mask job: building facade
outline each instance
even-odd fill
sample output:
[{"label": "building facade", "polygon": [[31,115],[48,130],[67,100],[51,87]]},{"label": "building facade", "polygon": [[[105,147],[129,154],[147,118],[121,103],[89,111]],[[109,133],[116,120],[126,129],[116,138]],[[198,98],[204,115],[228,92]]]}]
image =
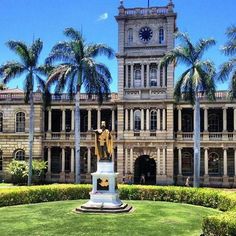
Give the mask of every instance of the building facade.
[{"label": "building facade", "polygon": [[[113,159],[115,163],[115,168],[119,174],[119,182],[125,182],[131,178],[133,183],[139,183],[141,175],[145,176],[145,184],[172,185],[183,185],[188,176],[193,177],[193,132],[194,128],[193,119],[193,106],[183,101],[177,104],[173,98],[174,82],[174,65],[160,67],[160,60],[168,51],[174,48],[174,34],[176,30],[176,15],[172,1],[166,7],[134,8],[124,8],[122,1],[116,18],[118,25],[118,51],[117,55],[118,67],[118,93],[112,93],[109,99],[99,106],[95,95],[91,99],[85,94],[81,94],[81,180],[86,183],[91,182],[91,173],[96,171],[96,157],[94,153],[94,130],[100,127],[101,120],[105,121],[114,138]],[[236,103],[228,100],[226,91],[218,91],[216,95],[216,101],[210,102],[202,95],[201,102],[201,184],[205,186],[220,186],[231,187],[236,185]],[[35,109],[35,132],[33,154],[34,159],[42,159],[49,162],[45,179],[50,182],[73,182],[75,166],[74,153],[74,102],[69,100],[67,94],[57,95],[52,95],[52,103],[48,109],[44,110],[40,91],[34,93]],[[10,178],[6,170],[8,164],[12,159],[23,160],[28,158],[28,138],[29,106],[24,103],[24,95],[22,91],[16,89],[12,90],[7,89],[0,92],[0,175],[2,179]]]}]

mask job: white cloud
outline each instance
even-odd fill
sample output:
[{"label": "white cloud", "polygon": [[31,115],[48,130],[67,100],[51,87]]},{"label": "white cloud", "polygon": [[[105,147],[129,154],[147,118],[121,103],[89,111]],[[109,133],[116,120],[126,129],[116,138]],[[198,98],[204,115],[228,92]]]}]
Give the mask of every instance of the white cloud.
[{"label": "white cloud", "polygon": [[108,13],[104,13],[100,15],[98,19],[98,21],[103,21],[108,19]]}]

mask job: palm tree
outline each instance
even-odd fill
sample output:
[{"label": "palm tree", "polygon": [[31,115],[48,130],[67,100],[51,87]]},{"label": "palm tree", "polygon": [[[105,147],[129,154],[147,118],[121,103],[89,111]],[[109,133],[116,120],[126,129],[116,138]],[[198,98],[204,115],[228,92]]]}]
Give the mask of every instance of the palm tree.
[{"label": "palm tree", "polygon": [[24,75],[24,84],[25,102],[30,104],[30,109],[29,132],[29,166],[28,185],[31,185],[32,181],[32,159],[34,132],[34,109],[33,92],[35,81],[44,92],[45,83],[41,76],[45,74],[45,66],[38,66],[39,57],[43,47],[43,42],[39,39],[37,39],[29,46],[24,43],[25,42],[19,41],[9,41],[5,44],[9,47],[9,49],[16,53],[20,60],[18,61],[13,61],[7,62],[0,66],[0,75],[2,78],[2,83],[6,84],[13,79],[18,78]]},{"label": "palm tree", "polygon": [[226,34],[228,38],[228,42],[226,43],[222,49],[223,53],[227,56],[231,56],[231,58],[226,62],[220,66],[219,79],[221,79],[223,81],[229,78],[227,77],[230,77],[231,78],[229,95],[230,95],[231,99],[236,98],[236,56],[235,58],[236,52],[236,27],[234,24],[227,29]]},{"label": "palm tree", "polygon": [[210,46],[215,45],[215,41],[212,39],[201,39],[194,45],[191,41],[187,34],[181,33],[177,33],[176,37],[180,39],[181,45],[168,52],[161,61],[161,66],[168,65],[172,63],[181,63],[187,66],[187,68],[181,75],[175,86],[174,96],[178,103],[179,99],[183,99],[191,102],[192,105],[195,105],[194,114],[194,187],[199,187],[200,181],[200,97],[204,94],[210,99],[215,99],[215,85],[214,80],[215,72],[215,68],[212,62],[208,60],[202,60],[203,54]]},{"label": "palm tree", "polygon": [[46,64],[50,65],[56,62],[60,62],[49,76],[47,84],[49,85],[56,83],[55,92],[60,93],[66,88],[71,100],[75,93],[75,150],[76,148],[75,157],[75,164],[76,168],[75,175],[75,183],[80,183],[80,95],[82,84],[88,95],[97,94],[100,101],[110,93],[109,85],[112,79],[108,68],[104,64],[96,62],[95,58],[100,55],[104,55],[110,58],[114,58],[114,51],[109,47],[103,44],[87,44],[81,33],[73,28],[68,28],[64,30],[64,35],[68,37],[71,40],[57,43],[53,48],[49,56],[46,60]]}]

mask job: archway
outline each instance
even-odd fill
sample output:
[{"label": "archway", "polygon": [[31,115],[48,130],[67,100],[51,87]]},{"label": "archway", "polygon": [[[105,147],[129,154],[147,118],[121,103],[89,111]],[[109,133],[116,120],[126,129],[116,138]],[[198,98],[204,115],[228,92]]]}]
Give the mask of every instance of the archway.
[{"label": "archway", "polygon": [[140,184],[141,176],[143,175],[145,179],[145,184],[155,185],[156,183],[156,163],[154,159],[152,159],[147,155],[143,155],[136,159],[135,163],[134,182],[134,183],[139,184]]}]

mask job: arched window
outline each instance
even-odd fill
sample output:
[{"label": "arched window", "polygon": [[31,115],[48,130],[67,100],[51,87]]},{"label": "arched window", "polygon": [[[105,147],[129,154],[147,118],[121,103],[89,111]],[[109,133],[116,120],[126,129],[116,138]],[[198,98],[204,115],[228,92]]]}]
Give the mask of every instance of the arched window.
[{"label": "arched window", "polygon": [[136,69],[134,73],[134,87],[141,87],[141,70],[140,69]]},{"label": "arched window", "polygon": [[141,114],[140,110],[136,110],[134,113],[134,130],[138,131],[141,130]]},{"label": "arched window", "polygon": [[157,112],[155,111],[151,111],[150,119],[151,117],[150,122],[150,130],[152,131],[153,130],[157,130]]},{"label": "arched window", "polygon": [[21,112],[18,112],[16,115],[16,132],[25,132],[25,113]]},{"label": "arched window", "polygon": [[208,128],[209,132],[220,132],[220,125],[219,116],[216,114],[213,114],[209,115],[208,123],[209,127]]},{"label": "arched window", "polygon": [[163,44],[164,42],[164,29],[161,27],[159,30],[159,44]]},{"label": "arched window", "polygon": [[24,150],[18,149],[20,150],[16,150],[15,153],[15,160],[21,161],[25,160],[25,154]]},{"label": "arched window", "polygon": [[150,71],[150,85],[151,87],[156,86],[157,86],[157,69],[156,68],[152,68]]},{"label": "arched window", "polygon": [[211,152],[208,157],[208,169],[209,175],[220,175],[220,159],[219,154],[215,152]]},{"label": "arched window", "polygon": [[128,43],[129,45],[133,43],[133,30],[131,27],[128,31]]},{"label": "arched window", "polygon": [[193,156],[191,152],[186,152],[186,151],[182,153],[182,174],[186,176],[186,175],[190,175],[190,177],[193,173]]},{"label": "arched window", "polygon": [[3,132],[3,114],[4,113],[0,112],[0,132]]},{"label": "arched window", "polygon": [[192,116],[189,114],[184,114],[182,118],[182,123],[183,129],[182,127],[183,132],[191,132],[193,131],[193,127]]},{"label": "arched window", "polygon": [[3,160],[2,151],[0,149],[0,171],[4,170],[3,169]]}]

